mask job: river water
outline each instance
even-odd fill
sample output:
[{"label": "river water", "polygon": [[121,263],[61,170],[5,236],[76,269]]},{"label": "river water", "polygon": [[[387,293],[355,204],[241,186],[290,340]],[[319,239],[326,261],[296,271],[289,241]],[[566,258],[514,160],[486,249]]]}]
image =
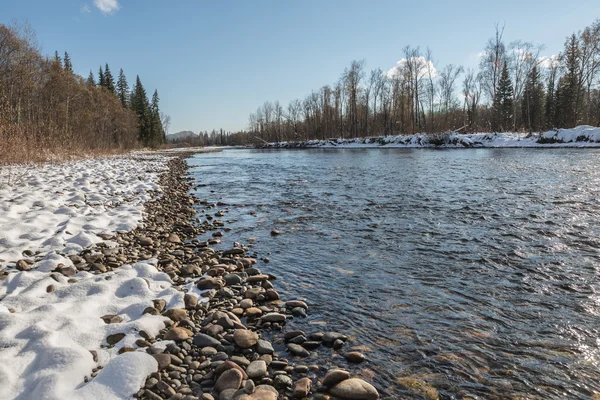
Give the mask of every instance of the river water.
[{"label": "river water", "polygon": [[[416,398],[430,386],[437,389],[441,399],[483,398],[488,399],[599,399],[600,387],[600,150],[575,149],[471,149],[467,150],[387,149],[313,149],[309,150],[234,150],[198,155],[188,161],[199,186],[195,194],[213,203],[228,203],[212,210],[225,210],[228,230],[223,237],[223,245],[254,238],[253,252],[272,261],[259,267],[277,276],[276,286],[283,299],[307,298],[310,316],[289,323],[308,331],[341,331],[352,337],[347,347],[360,346],[368,361],[350,370],[372,381],[385,398]],[[344,359],[323,352],[334,364],[343,365]],[[280,236],[271,237],[271,229],[282,231]]]}]

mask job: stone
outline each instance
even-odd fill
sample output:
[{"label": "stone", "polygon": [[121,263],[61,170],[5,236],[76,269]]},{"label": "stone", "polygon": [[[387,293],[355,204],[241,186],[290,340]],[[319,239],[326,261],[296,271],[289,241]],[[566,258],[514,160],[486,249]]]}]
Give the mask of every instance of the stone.
[{"label": "stone", "polygon": [[143,246],[152,246],[154,243],[152,239],[144,236],[140,236],[142,237],[138,237],[138,243]]},{"label": "stone", "polygon": [[325,343],[330,344],[334,342],[339,339],[345,342],[348,338],[344,335],[340,333],[334,332],[325,332],[327,333],[323,334],[322,341]]},{"label": "stone", "polygon": [[188,339],[190,335],[190,332],[186,329],[179,327],[173,327],[165,334],[164,339],[165,340],[183,341]]},{"label": "stone", "polygon": [[439,400],[439,394],[438,390],[426,382],[420,379],[408,376],[409,377],[401,377],[397,379],[396,378],[396,382],[412,392],[425,398],[431,400]]},{"label": "stone", "polygon": [[244,385],[244,389],[245,393],[250,394],[254,393],[255,389],[255,385],[253,381],[251,380],[247,380]]},{"label": "stone", "polygon": [[295,383],[294,387],[293,396],[297,399],[301,399],[307,397],[310,391],[312,382],[309,378],[305,377],[300,379]]},{"label": "stone", "polygon": [[332,369],[327,371],[326,375],[322,382],[324,386],[328,387],[332,387],[345,380],[350,378],[350,373],[344,370],[340,369]]},{"label": "stone", "polygon": [[287,317],[283,314],[275,313],[270,313],[263,315],[261,318],[261,322],[269,322],[273,323],[274,322],[285,322],[286,318]]},{"label": "stone", "polygon": [[198,297],[194,295],[187,293],[184,296],[184,300],[185,308],[188,309],[195,309],[198,303]]},{"label": "stone", "polygon": [[257,353],[262,354],[272,354],[274,353],[274,349],[272,345],[269,341],[263,340],[258,340],[256,349]]},{"label": "stone", "polygon": [[169,235],[167,240],[171,243],[181,243],[181,241],[178,235],[172,233],[172,234]]},{"label": "stone", "polygon": [[232,389],[236,390],[240,388],[242,381],[243,377],[241,372],[235,368],[231,368],[223,372],[219,377],[215,383],[214,390],[218,393],[228,389]]},{"label": "stone", "polygon": [[249,330],[237,329],[234,332],[234,340],[238,347],[245,349],[249,348],[257,344],[259,337],[257,333]]},{"label": "stone", "polygon": [[221,392],[218,398],[220,400],[234,400],[234,396],[236,395],[237,391],[238,390],[232,389],[226,389]]},{"label": "stone", "polygon": [[295,308],[300,307],[305,309],[309,309],[308,308],[307,304],[303,301],[297,300],[286,301],[286,307],[289,308]]},{"label": "stone", "polygon": [[250,363],[246,369],[246,372],[249,378],[254,379],[258,379],[264,377],[267,373],[267,366],[264,360],[258,360]]},{"label": "stone", "polygon": [[166,301],[163,299],[157,299],[153,300],[153,307],[159,312],[163,312],[166,307]]},{"label": "stone", "polygon": [[291,354],[302,357],[306,357],[310,355],[309,351],[305,349],[301,346],[297,344],[296,344],[291,343],[286,346],[288,350]]},{"label": "stone", "polygon": [[160,354],[153,354],[152,356],[154,357],[158,364],[158,371],[163,370],[168,367],[171,363],[171,358],[168,354],[162,353],[158,353]]},{"label": "stone", "polygon": [[239,306],[243,309],[248,309],[252,307],[253,305],[253,303],[252,299],[243,299],[239,304]]},{"label": "stone", "polygon": [[127,335],[123,333],[116,333],[118,334],[113,334],[108,336],[106,339],[106,340],[109,345],[113,345],[117,343],[121,340]]},{"label": "stone", "polygon": [[172,308],[163,313],[163,315],[169,318],[174,322],[178,322],[188,317],[188,311],[182,308]]},{"label": "stone", "polygon": [[122,318],[116,315],[112,315],[110,314],[108,315],[102,316],[101,319],[107,324],[119,323],[122,322]]},{"label": "stone", "polygon": [[255,307],[251,307],[251,308],[246,309],[246,317],[250,319],[254,319],[260,317],[262,314],[262,310],[259,310],[261,309]]},{"label": "stone", "polygon": [[353,351],[354,352],[349,352],[344,355],[344,357],[348,362],[355,363],[361,363],[365,360],[365,356],[362,353]]},{"label": "stone", "polygon": [[231,369],[235,369],[239,371],[242,375],[243,380],[248,379],[248,377],[246,373],[239,365],[232,361],[228,360],[226,361],[225,361],[215,368],[214,372],[216,375],[220,375],[226,371]]},{"label": "stone", "polygon": [[292,378],[290,376],[283,374],[278,374],[280,375],[276,375],[273,381],[273,383],[276,388],[285,389],[292,386],[293,384]]},{"label": "stone", "polygon": [[358,378],[350,378],[342,381],[329,390],[330,393],[334,396],[347,400],[377,400],[379,397],[377,390],[370,384]]},{"label": "stone", "polygon": [[218,278],[206,278],[198,281],[196,285],[199,290],[208,290],[212,289],[216,290],[220,289],[225,286],[224,285],[224,281],[222,279]]},{"label": "stone", "polygon": [[18,260],[16,264],[16,268],[20,271],[28,271],[32,268],[31,267],[25,260]]},{"label": "stone", "polygon": [[215,347],[215,348],[221,344],[220,341],[206,334],[199,333],[194,336],[193,341],[194,345],[195,345],[201,348],[206,347]]},{"label": "stone", "polygon": [[332,345],[333,349],[337,350],[342,348],[345,342],[340,339],[336,339],[333,343]]},{"label": "stone", "polygon": [[227,286],[238,285],[240,285],[242,282],[242,277],[236,274],[226,274],[223,278]]}]

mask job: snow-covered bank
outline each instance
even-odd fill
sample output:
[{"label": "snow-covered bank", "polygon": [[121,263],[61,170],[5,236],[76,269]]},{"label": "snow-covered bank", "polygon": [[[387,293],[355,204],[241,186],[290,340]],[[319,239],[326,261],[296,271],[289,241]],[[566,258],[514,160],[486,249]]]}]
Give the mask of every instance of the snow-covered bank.
[{"label": "snow-covered bank", "polygon": [[[132,266],[123,266],[114,272],[102,275],[95,275],[82,271],[70,278],[57,273],[51,274],[35,271],[26,271],[10,274],[0,288],[4,297],[0,303],[0,385],[3,399],[119,399],[128,398],[139,389],[148,375],[156,370],[157,364],[153,357],[142,351],[118,354],[122,347],[133,347],[141,329],[154,336],[162,329],[167,318],[159,315],[143,314],[143,310],[157,298],[163,298],[170,307],[183,307],[183,293],[171,288],[171,281],[167,274],[158,272],[152,264],[140,263]],[[106,339],[110,334],[126,334],[112,349],[107,347]],[[123,321],[117,324],[107,324],[100,318],[107,315],[118,315]],[[89,384],[84,384],[84,378],[88,377],[97,365],[105,366]],[[54,290],[48,292],[50,285]]]},{"label": "snow-covered bank", "polygon": [[[159,175],[168,170],[169,157],[139,153],[134,155],[91,159],[55,165],[0,167],[0,305],[0,399],[129,399],[141,386],[148,375],[157,370],[157,361],[136,344],[146,335],[153,337],[165,326],[166,317],[156,313],[145,313],[145,309],[158,299],[163,300],[168,308],[184,306],[184,293],[173,288],[173,282],[167,273],[159,272],[155,257],[141,262],[117,263],[113,269],[94,264],[96,269],[87,267],[96,261],[75,261],[75,254],[103,240],[99,235],[132,230],[143,221],[145,203],[157,191],[164,190],[159,184]],[[120,244],[111,238],[99,247],[108,254]],[[86,252],[94,259],[103,255],[97,248]]]},{"label": "snow-covered bank", "polygon": [[528,135],[516,132],[460,134],[455,132],[447,133],[385,136],[361,138],[341,139],[315,140],[300,142],[282,142],[265,144],[262,148],[310,148],[314,147],[325,148],[451,148],[491,148],[514,147],[600,147],[600,128],[588,126],[580,126],[570,129],[559,129]]},{"label": "snow-covered bank", "polygon": [[57,262],[43,262],[55,258],[55,253],[74,254],[89,246],[102,240],[97,234],[132,230],[142,219],[144,202],[150,199],[151,193],[160,189],[156,181],[159,173],[164,170],[167,157],[139,154],[135,156],[124,156],[89,159],[69,163],[28,166],[0,167],[0,267],[24,258],[38,261],[32,266],[48,271],[56,267]]}]

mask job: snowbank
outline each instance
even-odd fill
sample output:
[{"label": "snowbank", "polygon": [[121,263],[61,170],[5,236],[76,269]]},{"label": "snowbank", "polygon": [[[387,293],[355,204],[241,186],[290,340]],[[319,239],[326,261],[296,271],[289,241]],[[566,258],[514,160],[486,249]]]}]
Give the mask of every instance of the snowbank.
[{"label": "snowbank", "polygon": [[431,147],[444,148],[527,147],[600,147],[600,128],[588,126],[579,126],[571,129],[560,129],[529,135],[522,134],[517,132],[460,134],[455,132],[447,133],[403,135],[345,139],[312,140],[303,142],[283,142],[266,144],[263,148],[304,148],[309,147],[332,148],[426,148]]},{"label": "snowbank", "polygon": [[[37,271],[12,273],[0,288],[4,297],[0,303],[0,377],[1,397],[7,399],[119,399],[128,398],[139,389],[148,375],[158,369],[154,358],[142,351],[118,354],[121,347],[137,347],[134,342],[140,338],[139,331],[143,330],[154,336],[164,327],[165,316],[143,314],[143,310],[151,304],[153,299],[163,298],[170,307],[184,307],[183,293],[171,288],[171,279],[148,263],[139,263],[132,266],[123,266],[114,272],[98,275],[81,272],[69,279],[60,274],[49,274]],[[106,336],[123,332],[126,336],[111,348],[106,347]],[[106,324],[100,317],[111,314],[122,317],[122,323]],[[105,367],[86,385],[83,377],[88,377],[97,365]],[[96,362],[90,350],[98,353]],[[46,291],[51,284],[55,290]]]},{"label": "snowbank", "polygon": [[[40,266],[46,271],[53,269],[57,263],[52,261],[56,252],[63,254],[73,254],[102,240],[97,234],[133,230],[142,219],[144,203],[149,199],[152,191],[160,190],[157,181],[158,173],[165,169],[166,157],[153,155],[137,155],[91,159],[55,165],[0,167],[0,266],[25,258],[40,260],[34,267]],[[30,256],[22,255],[27,250],[35,254]]]}]

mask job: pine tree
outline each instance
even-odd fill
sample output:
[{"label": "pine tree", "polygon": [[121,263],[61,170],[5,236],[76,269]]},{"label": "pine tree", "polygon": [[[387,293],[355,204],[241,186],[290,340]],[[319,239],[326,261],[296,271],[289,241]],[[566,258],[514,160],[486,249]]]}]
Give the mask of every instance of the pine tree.
[{"label": "pine tree", "polygon": [[510,128],[513,114],[513,89],[508,70],[507,60],[505,60],[494,99],[493,102],[493,107],[492,128],[496,131],[503,131]]},{"label": "pine tree", "polygon": [[159,103],[159,99],[157,90],[153,93],[150,109],[151,109],[150,124],[151,122],[151,143],[154,145],[162,144],[164,136],[163,130],[160,118]]},{"label": "pine tree", "polygon": [[92,73],[91,69],[88,77],[86,81],[86,84],[89,86],[93,87],[97,84],[95,84],[95,80],[93,72]]},{"label": "pine tree", "polygon": [[560,99],[557,94],[556,100],[555,121],[560,122],[556,127],[569,128],[576,126],[579,120],[578,113],[580,102],[578,90],[579,74],[579,46],[576,35],[574,33],[565,44],[565,51],[562,58],[566,72],[564,76],[559,79],[557,92],[560,91]]},{"label": "pine tree", "polygon": [[115,84],[114,79],[110,70],[108,64],[105,64],[104,78],[106,90],[111,93],[116,94],[115,89]]},{"label": "pine tree", "polygon": [[147,146],[151,144],[150,129],[150,121],[151,111],[146,92],[138,75],[136,77],[136,82],[131,95],[131,108],[136,114],[138,122],[138,140]]},{"label": "pine tree", "polygon": [[121,68],[119,72],[119,75],[116,87],[117,95],[123,106],[124,107],[128,107],[128,91],[129,89],[127,81],[122,68]]},{"label": "pine tree", "polygon": [[54,61],[62,65],[62,60],[60,56],[59,55],[58,51],[55,51]]},{"label": "pine tree", "polygon": [[64,67],[65,71],[70,72],[68,73],[73,73],[73,68],[72,63],[70,59],[70,57],[66,51],[65,50],[63,62],[64,62]]},{"label": "pine tree", "polygon": [[555,115],[556,101],[556,91],[555,87],[554,74],[549,77],[546,93],[545,106],[545,117],[546,127],[550,128],[554,126]]},{"label": "pine tree", "polygon": [[105,76],[101,65],[100,67],[98,77],[98,86],[102,88],[105,88],[106,86],[105,80]]},{"label": "pine tree", "polygon": [[531,69],[528,75],[525,83],[523,100],[521,105],[523,121],[529,127],[529,132],[538,131],[543,127],[543,119],[544,109],[543,104],[544,96],[544,92],[539,71],[535,64]]}]

